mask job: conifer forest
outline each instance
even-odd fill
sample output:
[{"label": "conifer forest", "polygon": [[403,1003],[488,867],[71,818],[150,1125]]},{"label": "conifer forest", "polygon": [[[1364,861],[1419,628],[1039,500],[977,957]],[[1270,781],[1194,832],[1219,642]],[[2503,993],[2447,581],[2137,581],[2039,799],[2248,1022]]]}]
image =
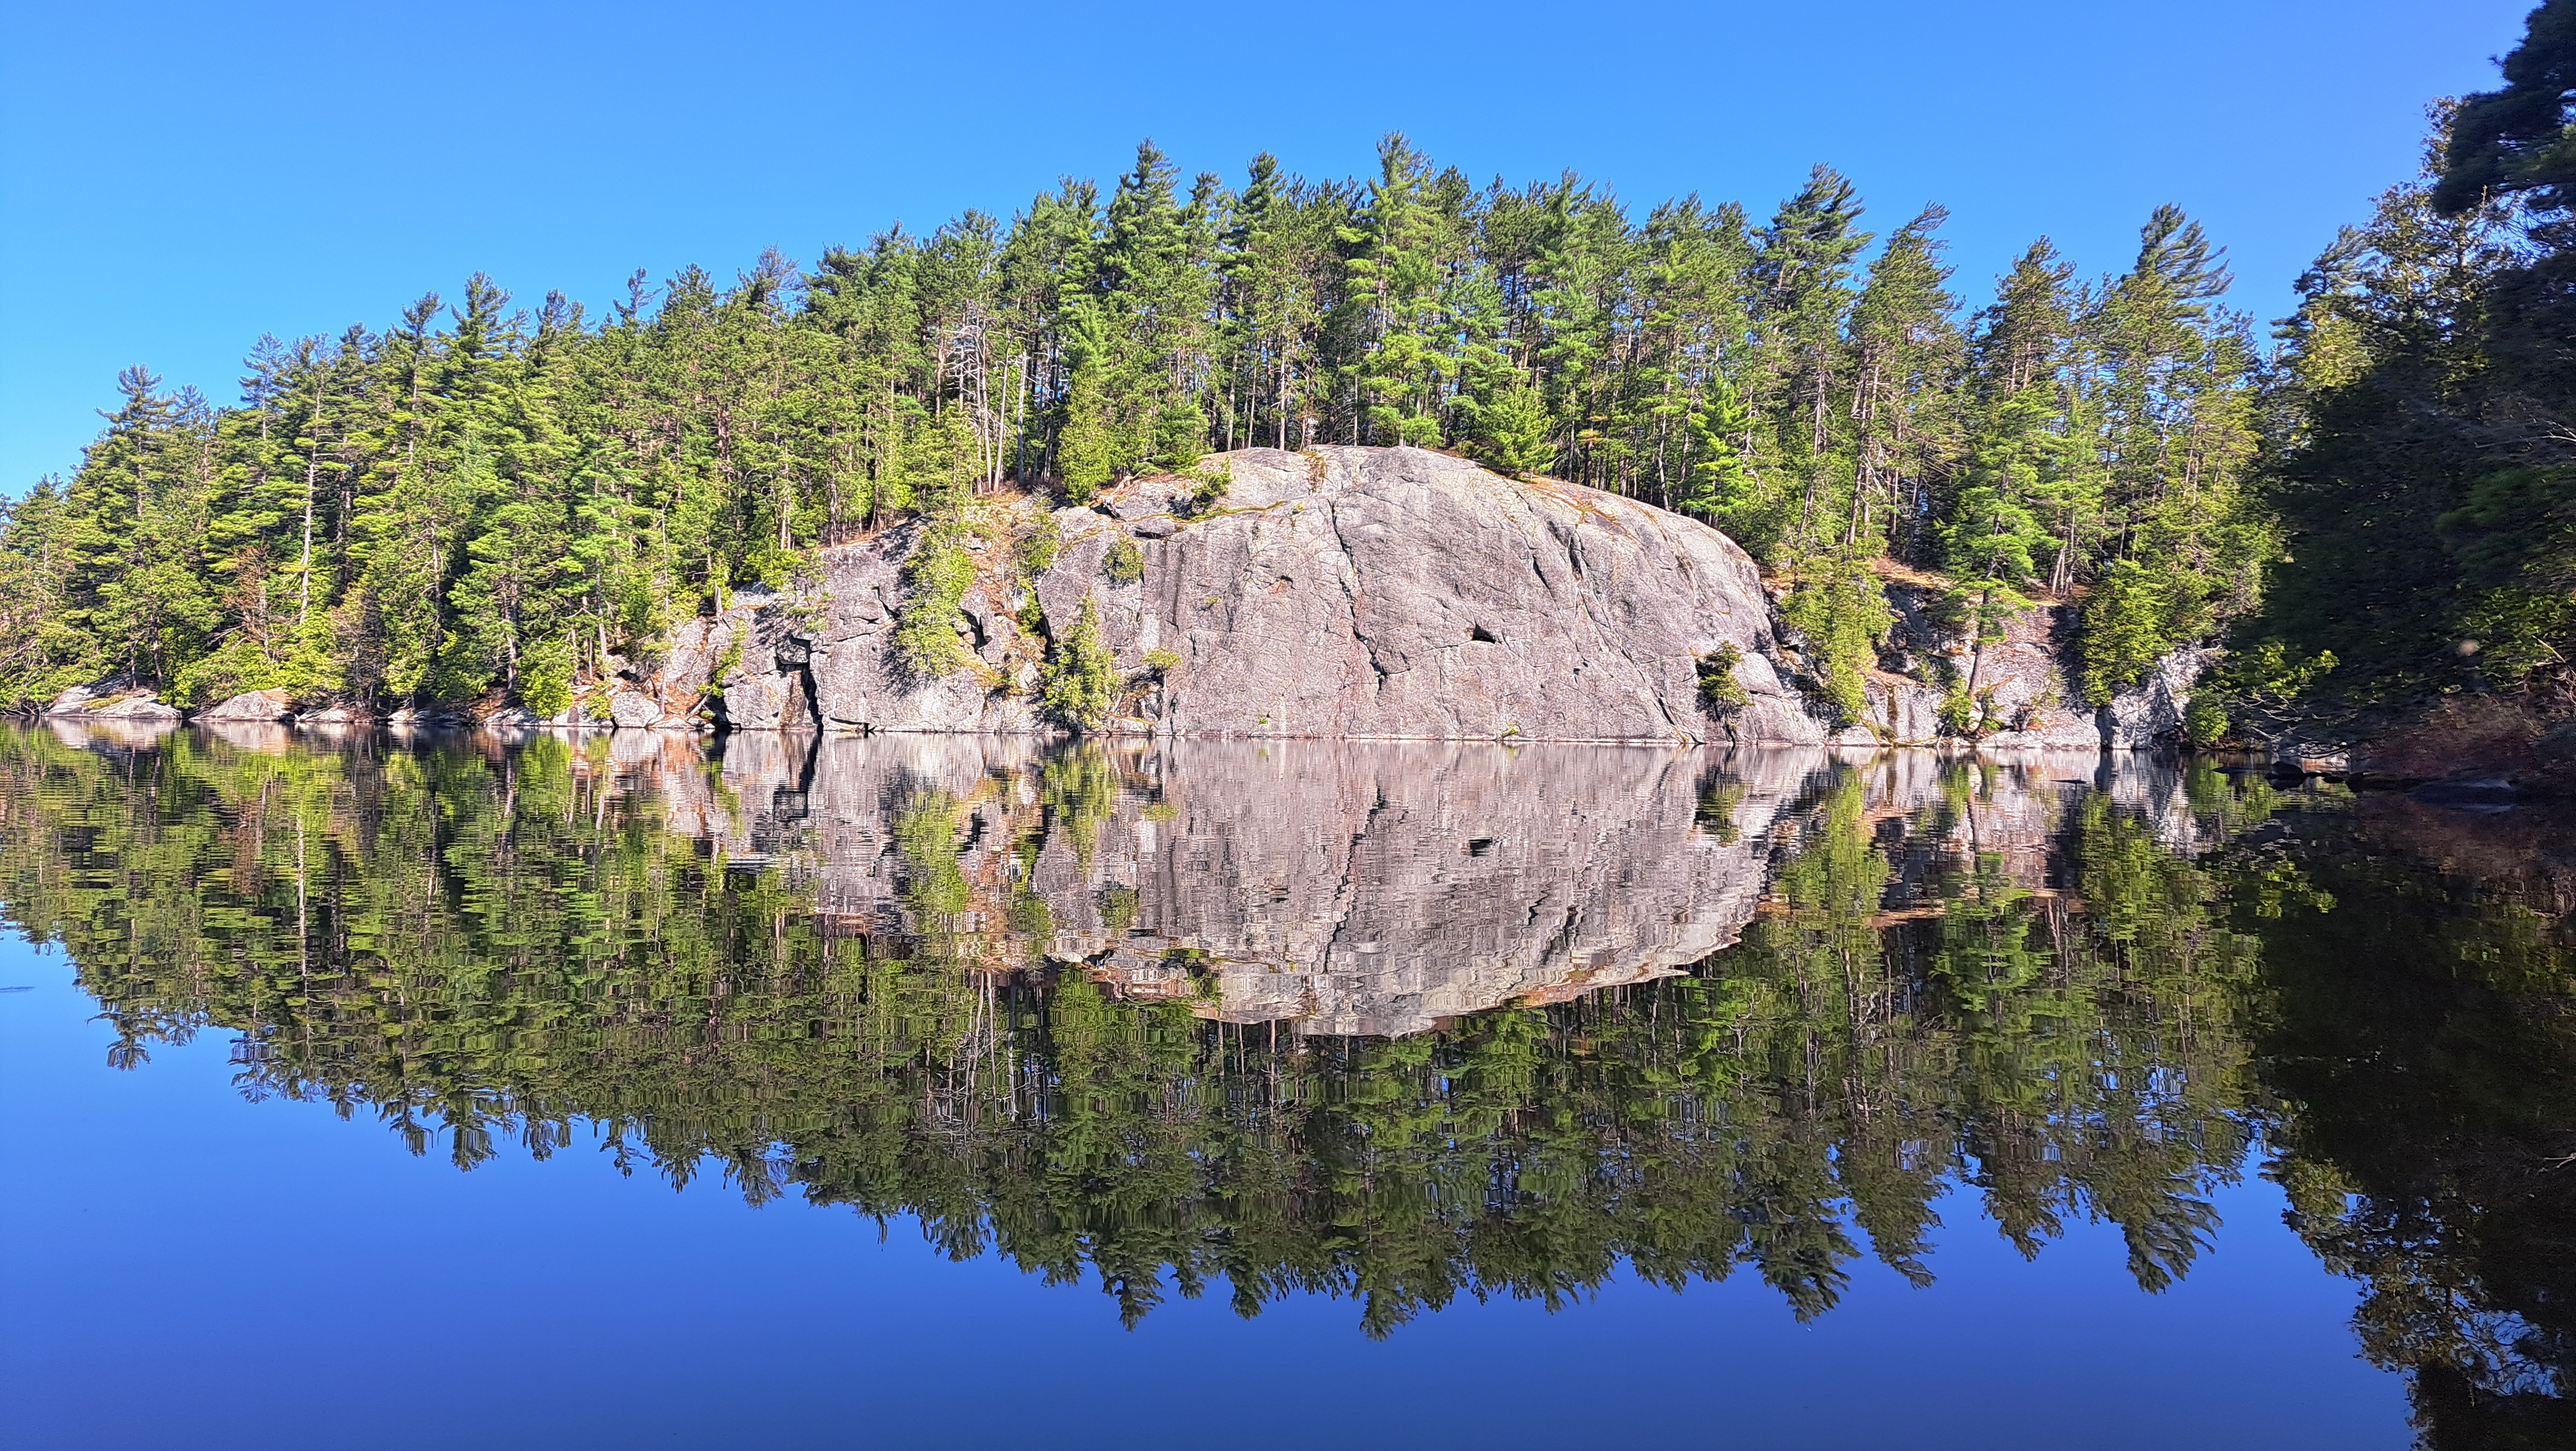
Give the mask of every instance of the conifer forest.
[{"label": "conifer forest", "polygon": [[1890,623],[1879,577],[1929,572],[1970,617],[1992,621],[2033,600],[2078,601],[2081,688],[2100,699],[2185,641],[2235,645],[2211,696],[2242,712],[2309,698],[2362,707],[2460,691],[2558,692],[2576,615],[2567,272],[2576,265],[2563,101],[2576,60],[2576,6],[2552,0],[2506,64],[2504,89],[2436,107],[2422,175],[2395,184],[2299,278],[2296,313],[2270,322],[2230,309],[2223,243],[2172,206],[2142,218],[2132,259],[2089,277],[2038,237],[2001,278],[1962,278],[1944,257],[1942,207],[1880,217],[1828,166],[1768,210],[1692,196],[1641,206],[1583,177],[1481,184],[1390,134],[1364,180],[1306,179],[1263,154],[1238,178],[1182,174],[1150,141],[1110,184],[1070,179],[1016,207],[825,249],[808,265],[771,251],[735,273],[639,274],[605,309],[549,293],[531,305],[483,275],[335,335],[257,341],[227,402],[136,367],[78,471],[28,488],[0,525],[0,695],[27,706],[79,682],[122,678],[186,706],[266,687],[367,706],[507,696],[541,713],[741,583],[792,579],[818,548],[916,517],[958,521],[996,491],[1048,491],[1075,503],[1136,471],[1187,469],[1208,450],[1342,443],[1433,447],[1642,499],[1721,527],[1783,584],[1783,618],[1830,653],[1863,651]]},{"label": "conifer forest", "polygon": [[[1263,154],[1237,179],[1182,175],[1150,142],[1109,185],[1070,179],[1002,216],[979,211],[798,262],[770,252],[735,274],[643,275],[598,311],[551,292],[531,306],[483,275],[335,335],[258,341],[228,402],[135,368],[82,467],[9,505],[0,544],[0,691],[25,704],[98,677],[124,677],[188,705],[255,688],[375,704],[507,695],[540,710],[745,581],[786,582],[824,546],[912,517],[957,518],[996,490],[1050,490],[1076,502],[1130,472],[1186,469],[1210,449],[1410,443],[1614,491],[1716,524],[1790,585],[1785,616],[1815,637],[1869,640],[1888,625],[1877,575],[1928,570],[1992,613],[2038,598],[2079,599],[2086,683],[2107,692],[2180,642],[2245,635],[2239,690],[2279,692],[2320,675],[2365,696],[2475,675],[2514,688],[2558,674],[2568,618],[2564,402],[2569,370],[2541,343],[2562,336],[2569,198],[2500,115],[2511,91],[2439,115],[2426,175],[2396,186],[2303,277],[2298,314],[2272,327],[2230,308],[2223,246],[2174,207],[2141,218],[2135,257],[2111,275],[2085,276],[2040,237],[2000,279],[1963,279],[1945,259],[1940,206],[1880,220],[1830,167],[1767,211],[1693,196],[1640,206],[1582,178],[1480,184],[1390,135],[1365,181],[1305,179]],[[2404,523],[2409,553],[2388,558],[2368,529]],[[2446,648],[2464,630],[2496,642],[2466,664]]]}]

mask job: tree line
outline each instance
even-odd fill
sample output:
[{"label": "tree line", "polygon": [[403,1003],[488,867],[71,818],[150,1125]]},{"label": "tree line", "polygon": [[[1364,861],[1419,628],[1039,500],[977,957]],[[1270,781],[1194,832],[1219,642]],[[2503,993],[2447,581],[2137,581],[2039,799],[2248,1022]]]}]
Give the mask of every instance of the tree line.
[{"label": "tree line", "polygon": [[2279,441],[2263,494],[2288,543],[2259,618],[2247,623],[2233,683],[2252,705],[2274,708],[2301,689],[2328,713],[2368,722],[2431,700],[2482,694],[2520,701],[2544,718],[2567,714],[2576,644],[2576,366],[2566,342],[2576,335],[2576,144],[2576,0],[2552,0],[2532,11],[2525,40],[2503,60],[2504,88],[2440,106],[2421,175],[2382,194],[2366,224],[2346,229],[2299,281],[2300,307],[2286,324],[2275,386]]},{"label": "tree line", "polygon": [[1210,449],[1354,444],[1441,447],[1680,509],[1726,530],[1783,580],[1789,617],[1834,670],[1857,670],[1891,618],[1874,574],[1897,564],[1947,575],[1962,618],[1989,623],[2034,598],[2081,599],[2084,689],[2098,696],[2255,605],[2273,530],[2254,497],[2266,369],[2246,318],[2221,306],[2230,275],[2199,223],[2160,207],[2125,268],[2087,280],[2043,238],[1972,308],[1945,257],[1937,205],[1874,234],[1852,182],[1823,166],[1767,217],[1693,196],[1638,210],[1587,179],[1479,186],[1390,135],[1365,180],[1309,181],[1259,156],[1238,184],[1181,174],[1150,142],[1110,187],[1067,179],[1004,220],[972,210],[924,234],[897,228],[803,268],[772,252],[727,282],[693,266],[595,312],[553,293],[531,312],[480,275],[453,297],[423,296],[388,326],[258,345],[227,405],[131,369],[103,432],[70,479],[41,481],[0,520],[0,694],[22,703],[111,677],[193,704],[260,687],[372,706],[507,695],[545,713],[741,583],[792,581],[821,547],[919,516],[961,518],[997,490],[1037,490],[1080,502],[1127,473],[1190,467]]}]

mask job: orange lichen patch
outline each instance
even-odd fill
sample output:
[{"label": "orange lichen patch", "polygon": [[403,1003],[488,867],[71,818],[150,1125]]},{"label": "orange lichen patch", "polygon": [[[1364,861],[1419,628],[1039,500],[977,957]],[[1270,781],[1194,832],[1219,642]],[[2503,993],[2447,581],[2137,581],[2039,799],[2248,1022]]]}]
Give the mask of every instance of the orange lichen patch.
[{"label": "orange lichen patch", "polygon": [[1683,969],[1653,964],[1640,964],[1626,969],[1604,971],[1598,969],[1578,968],[1567,978],[1514,997],[1510,1002],[1522,1006],[1548,1006],[1577,1000],[1608,988],[1633,985],[1680,974]]},{"label": "orange lichen patch", "polygon": [[1867,565],[1869,572],[1881,579],[1929,590],[1946,591],[1954,587],[1954,581],[1947,576],[1936,572],[1912,567],[1891,559],[1881,557],[1870,560]]},{"label": "orange lichen patch", "polygon": [[1616,515],[1600,501],[1617,497],[1586,486],[1537,475],[1529,475],[1517,480],[1523,487],[1565,504],[1581,515],[1589,516],[1605,523],[1615,521]]},{"label": "orange lichen patch", "polygon": [[[1906,922],[1935,920],[1946,917],[1950,903],[1933,903],[1908,908],[1885,910],[1872,914],[1858,923],[1874,930],[1881,930]],[[2045,887],[2016,887],[2014,891],[2016,899],[2057,900],[2067,911],[2084,911],[2083,901],[2073,893]],[[1756,905],[1756,916],[1777,918],[1808,910],[1779,898],[1766,898]]]}]

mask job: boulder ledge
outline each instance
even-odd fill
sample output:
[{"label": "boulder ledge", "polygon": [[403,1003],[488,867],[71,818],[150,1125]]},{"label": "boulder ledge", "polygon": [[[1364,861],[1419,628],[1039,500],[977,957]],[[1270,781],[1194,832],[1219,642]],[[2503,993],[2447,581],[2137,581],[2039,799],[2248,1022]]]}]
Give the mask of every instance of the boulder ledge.
[{"label": "boulder ledge", "polygon": [[[910,599],[903,566],[922,540],[918,522],[820,552],[819,569],[786,592],[743,588],[716,615],[684,622],[652,671],[628,671],[616,694],[583,709],[602,724],[694,725],[696,700],[719,729],[1034,735],[1061,730],[1042,703],[1043,668],[1090,603],[1119,686],[1101,733],[1153,737],[1580,741],[2031,749],[2156,749],[2172,744],[2203,653],[2183,652],[2102,710],[2078,703],[2058,645],[2065,609],[2025,611],[1997,641],[1975,642],[1940,624],[1922,586],[1890,586],[1903,620],[1869,673],[1866,718],[1838,722],[1797,687],[1802,664],[1751,557],[1718,530],[1642,502],[1550,479],[1509,479],[1463,459],[1419,449],[1341,447],[1214,454],[1198,475],[1131,479],[1089,505],[1047,510],[1039,499],[991,500],[965,543],[974,574],[951,622],[963,648],[957,668],[923,679],[895,648],[896,626]],[[1972,684],[1978,717],[1964,738],[1944,735],[1942,680]],[[1027,543],[1045,535],[1054,545],[1033,577]]]},{"label": "boulder ledge", "polygon": [[[1256,448],[1217,456],[1224,492],[1195,501],[1196,481],[1166,476],[1133,481],[1095,506],[1053,511],[1061,546],[1031,591],[1004,566],[1005,547],[988,545],[959,624],[979,664],[937,680],[912,680],[892,647],[904,536],[825,551],[820,618],[801,624],[768,607],[747,624],[741,660],[720,683],[731,726],[795,725],[807,711],[822,728],[1017,733],[1041,728],[1035,680],[1047,643],[1031,634],[1033,602],[1050,639],[1065,640],[1089,598],[1128,689],[1105,727],[1111,734],[1421,740],[1822,741],[1825,731],[1776,669],[1771,609],[1754,562],[1719,531],[1637,501],[1550,480],[1513,480],[1448,455],[1410,448],[1324,447],[1300,453]],[[1729,662],[1743,701],[1721,709],[1702,697],[1704,661]]]}]

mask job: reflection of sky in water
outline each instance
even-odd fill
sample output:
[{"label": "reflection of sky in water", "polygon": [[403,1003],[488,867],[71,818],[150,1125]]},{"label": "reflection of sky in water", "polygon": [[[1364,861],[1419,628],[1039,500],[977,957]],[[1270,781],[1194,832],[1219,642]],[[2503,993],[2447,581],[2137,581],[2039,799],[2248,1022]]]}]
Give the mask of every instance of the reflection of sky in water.
[{"label": "reflection of sky in water", "polygon": [[[195,741],[116,761],[172,789],[130,796],[104,756],[30,735],[0,742],[22,812],[10,879],[98,933],[82,960],[136,1012],[218,1020],[127,1074],[100,1066],[113,1033],[58,952],[0,955],[0,1100],[11,1184],[0,1202],[0,1431],[26,1445],[970,1444],[1021,1435],[1063,1444],[1463,1439],[1483,1444],[2404,1445],[2405,1384],[2354,1356],[2354,1290],[2292,1233],[2248,1133],[2272,1113],[2252,1066],[2258,946],[2225,916],[2223,881],[2314,907],[2250,842],[2270,807],[2217,776],[2044,758],[1973,770],[1920,754],[1840,764],[1818,754],[1308,745],[1039,753],[1011,741],[735,738],[720,765],[641,735],[524,755],[347,757]],[[387,1055],[402,1056],[418,1122],[476,1105],[495,1152],[460,1175],[443,1131],[415,1158],[376,1124]],[[1222,1264],[1307,1265],[1337,1296],[1272,1285],[1258,1319],[1233,1314]],[[1467,1288],[1363,1337],[1353,1291],[1443,1278]],[[1027,1271],[1029,1226],[1081,1213],[1077,1289]],[[1022,1249],[952,1261],[921,1230],[1017,1215]],[[151,943],[205,933],[197,964],[120,968],[124,910]],[[1112,1258],[1161,1278],[1132,1331],[1099,1289]],[[503,961],[498,1014],[488,1032],[436,1003]],[[340,900],[415,904],[437,928],[411,947]],[[538,1100],[573,1124],[571,1144],[532,1161],[518,1114]],[[1617,1266],[1640,1247],[1677,1260],[1678,1296]],[[1194,1300],[1175,1281],[1166,1219],[1214,1281]],[[270,1090],[354,1093],[356,1125]],[[597,1114],[622,1121],[632,1178],[598,1148]],[[803,1197],[893,1205],[886,1237],[866,1218]],[[1090,1150],[1081,1104],[1122,1082]],[[399,997],[410,1035],[376,1039],[378,1005]],[[144,909],[79,896],[124,874]],[[900,978],[913,1018],[867,1017]],[[886,1021],[936,1050],[883,1054]],[[787,1191],[747,1208],[742,1172]],[[391,979],[367,951],[414,954]],[[591,881],[585,853],[633,870]]]},{"label": "reflection of sky in water", "polygon": [[542,1164],[508,1152],[466,1175],[315,1105],[243,1103],[219,1032],[121,1075],[100,1067],[102,1034],[60,960],[9,944],[0,977],[39,989],[0,998],[0,1132],[10,1185],[0,1198],[5,1294],[0,1429],[13,1446],[216,1448],[967,1445],[1020,1437],[1045,1445],[1312,1445],[1322,1426],[1342,1445],[1453,1437],[1472,1445],[1601,1445],[1632,1436],[1681,1445],[2372,1447],[2405,1445],[2402,1382],[2357,1360],[2346,1324],[2356,1296],[2282,1227],[2280,1193],[2257,1177],[2214,1197],[2226,1229],[2183,1284],[2159,1296],[2135,1289],[2116,1230],[2081,1224],[2026,1264],[1957,1192],[1944,1199],[1928,1290],[1864,1260],[1840,1306],[1805,1327],[1751,1274],[1675,1294],[1619,1277],[1591,1302],[1552,1316],[1532,1302],[1461,1303],[1373,1342],[1355,1333],[1348,1303],[1292,1298],[1245,1322],[1215,1288],[1196,1302],[1175,1298],[1126,1332],[1095,1289],[1050,1287],[993,1258],[950,1264],[901,1220],[888,1226],[784,1201],[755,1209],[714,1181],[677,1194],[577,1147]]}]

